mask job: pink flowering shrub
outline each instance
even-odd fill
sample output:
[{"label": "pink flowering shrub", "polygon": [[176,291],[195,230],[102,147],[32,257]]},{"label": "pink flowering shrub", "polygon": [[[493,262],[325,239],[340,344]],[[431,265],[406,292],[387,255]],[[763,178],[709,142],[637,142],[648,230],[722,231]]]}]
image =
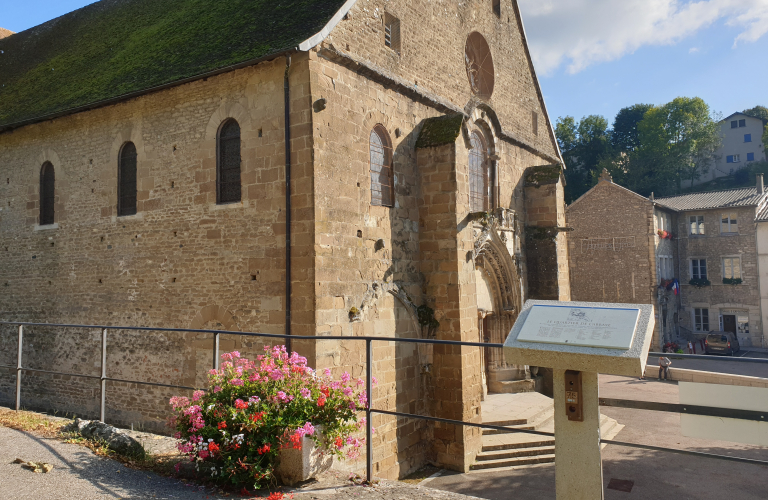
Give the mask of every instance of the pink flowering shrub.
[{"label": "pink flowering shrub", "polygon": [[[265,354],[252,361],[241,357],[237,351],[221,355],[223,362],[219,370],[210,370],[208,377],[209,391],[195,391],[190,399],[186,397],[173,397],[170,401],[175,414],[172,422],[177,431],[176,436],[180,441],[178,449],[196,463],[196,469],[210,475],[216,482],[260,488],[274,482],[273,473],[282,447],[300,448],[303,436],[309,436],[328,453],[344,458],[357,458],[364,440],[351,437],[365,425],[365,418],[358,419],[357,412],[367,406],[367,397],[360,379],[355,381],[346,373],[337,381],[332,379],[329,369],[320,375],[306,365],[307,360],[294,352],[289,357],[283,345],[272,348],[265,347]],[[322,425],[322,434],[316,430]]]}]

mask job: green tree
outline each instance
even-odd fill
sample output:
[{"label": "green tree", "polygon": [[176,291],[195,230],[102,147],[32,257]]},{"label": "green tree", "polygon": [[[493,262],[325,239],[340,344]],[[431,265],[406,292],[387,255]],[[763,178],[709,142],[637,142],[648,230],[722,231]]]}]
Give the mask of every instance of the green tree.
[{"label": "green tree", "polygon": [[[648,111],[638,126],[639,130],[640,146],[637,151],[640,161],[653,170],[647,177],[666,184],[659,190],[666,193],[671,186],[676,186],[676,192],[680,192],[683,180],[695,180],[708,171],[715,158],[715,153],[721,143],[718,124],[708,105],[700,98],[679,97],[663,106],[656,107]],[[647,162],[654,162],[652,168]]]},{"label": "green tree", "polygon": [[611,145],[616,153],[633,151],[640,146],[640,138],[638,125],[648,111],[652,109],[654,105],[646,104],[638,104],[628,107],[622,108],[615,117],[611,134]]},{"label": "green tree", "polygon": [[571,116],[559,117],[556,123],[555,130],[557,138],[566,166],[565,174],[566,182],[565,195],[567,204],[572,202],[587,191],[594,184],[599,173],[598,166],[605,155],[610,152],[610,147],[608,123],[604,117],[597,115],[588,115],[578,122]]},{"label": "green tree", "polygon": [[768,122],[768,108],[759,105],[752,108],[744,110],[743,114],[764,120]]}]

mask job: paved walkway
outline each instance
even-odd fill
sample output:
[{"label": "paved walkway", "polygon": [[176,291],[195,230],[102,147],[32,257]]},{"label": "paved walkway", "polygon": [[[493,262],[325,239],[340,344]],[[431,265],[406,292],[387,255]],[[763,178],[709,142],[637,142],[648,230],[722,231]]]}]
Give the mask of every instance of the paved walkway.
[{"label": "paved walkway", "polygon": [[[230,498],[243,498],[238,495],[222,495],[199,486],[145,472],[130,469],[113,460],[94,455],[88,448],[54,439],[41,438],[32,434],[0,427],[0,498],[4,500],[54,500],[161,499],[208,500]],[[383,481],[374,488],[352,485],[343,473],[328,473],[319,481],[293,491],[293,500],[337,499],[342,500],[471,500],[468,496],[397,482]],[[40,461],[52,464],[55,468],[50,473],[44,474],[35,473],[12,463],[17,457],[27,461]]]},{"label": "paved walkway", "polygon": [[[605,486],[613,479],[634,481],[634,485],[629,493],[605,488],[606,499],[693,499],[716,500],[728,499],[749,500],[765,500],[768,489],[768,467],[701,458],[677,454],[608,445],[602,452]],[[463,474],[445,472],[439,477],[426,480],[420,484],[451,491],[472,494],[488,500],[540,500],[555,499],[555,464],[538,465],[487,472],[479,471]],[[758,459],[768,461],[768,448],[721,441],[682,437],[679,414],[601,407],[601,412],[621,422],[625,427],[614,439],[616,440]],[[679,403],[677,383],[600,375],[600,397]]]}]

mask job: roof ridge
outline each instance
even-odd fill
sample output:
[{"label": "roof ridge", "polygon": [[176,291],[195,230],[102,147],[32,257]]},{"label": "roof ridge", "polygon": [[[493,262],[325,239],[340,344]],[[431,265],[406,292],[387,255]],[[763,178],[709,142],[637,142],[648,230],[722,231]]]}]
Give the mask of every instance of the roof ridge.
[{"label": "roof ridge", "polygon": [[756,186],[744,186],[746,187],[724,189],[720,190],[706,191],[700,191],[671,196],[660,198],[656,198],[656,202],[657,201],[664,199],[678,198],[679,197],[700,194],[704,194],[723,193],[731,191],[735,191],[749,189],[756,189]]}]

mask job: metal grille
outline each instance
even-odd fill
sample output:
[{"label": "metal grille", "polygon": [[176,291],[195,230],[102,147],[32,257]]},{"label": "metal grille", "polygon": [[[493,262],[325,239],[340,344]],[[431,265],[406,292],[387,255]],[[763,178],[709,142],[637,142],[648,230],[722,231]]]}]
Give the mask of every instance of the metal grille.
[{"label": "metal grille", "polygon": [[388,13],[385,13],[384,18],[384,26],[385,46],[389,47],[399,54],[401,49],[400,34],[400,20]]},{"label": "metal grille", "polygon": [[370,162],[371,184],[371,205],[392,206],[394,197],[393,192],[393,183],[392,148],[388,133],[381,125],[377,125],[371,132],[370,137]]},{"label": "metal grille", "polygon": [[473,132],[471,139],[472,148],[469,153],[470,206],[470,212],[481,212],[489,210],[489,199],[488,193],[489,187],[489,173],[486,146],[484,141],[478,132]]},{"label": "metal grille", "polygon": [[49,162],[45,162],[41,168],[40,181],[40,225],[47,225],[54,224],[55,214],[55,173],[53,165]]},{"label": "metal grille", "polygon": [[581,240],[581,247],[582,253],[586,253],[590,251],[605,250],[620,251],[629,248],[635,248],[635,237],[616,237],[614,238],[590,238]]},{"label": "metal grille", "polygon": [[495,78],[494,73],[494,68],[490,49],[484,37],[479,32],[473,32],[468,36],[465,48],[465,61],[468,78],[472,92],[479,97],[486,99],[490,98],[493,91]]},{"label": "metal grille", "polygon": [[137,151],[135,146],[132,142],[128,142],[122,148],[119,159],[118,182],[118,216],[122,216],[133,215],[137,213]]},{"label": "metal grille", "polygon": [[229,120],[222,127],[219,135],[218,154],[217,185],[217,203],[224,203],[237,202],[241,200],[241,151],[240,128],[238,123],[234,120]]}]

